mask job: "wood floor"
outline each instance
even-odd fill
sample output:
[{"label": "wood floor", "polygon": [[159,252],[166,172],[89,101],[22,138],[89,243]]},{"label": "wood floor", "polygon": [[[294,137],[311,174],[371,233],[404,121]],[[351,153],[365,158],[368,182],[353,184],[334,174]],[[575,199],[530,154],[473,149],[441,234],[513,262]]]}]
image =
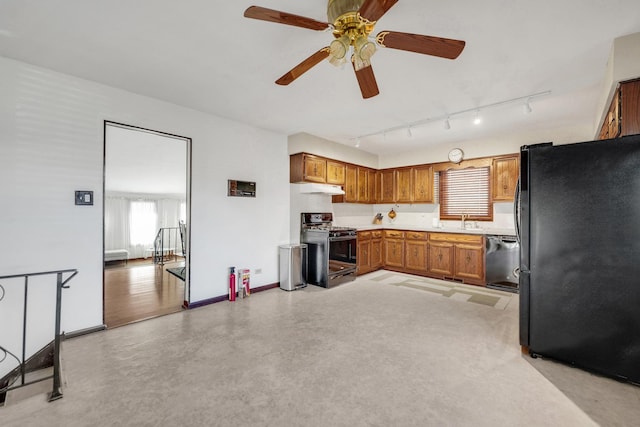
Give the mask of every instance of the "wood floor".
[{"label": "wood floor", "polygon": [[180,311],[184,300],[184,282],[166,271],[167,268],[183,266],[184,260],[167,262],[163,265],[152,264],[151,258],[145,260],[129,260],[126,264],[122,262],[108,265],[105,269],[105,286],[104,295],[105,323],[108,329],[138,321]]}]

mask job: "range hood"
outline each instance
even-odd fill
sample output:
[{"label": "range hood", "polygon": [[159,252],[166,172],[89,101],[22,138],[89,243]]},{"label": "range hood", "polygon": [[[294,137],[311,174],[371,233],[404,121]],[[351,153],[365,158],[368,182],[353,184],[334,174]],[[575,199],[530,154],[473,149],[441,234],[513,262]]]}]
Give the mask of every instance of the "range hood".
[{"label": "range hood", "polygon": [[304,194],[317,194],[340,195],[344,195],[345,193],[343,189],[339,186],[335,185],[315,183],[300,183],[294,184],[298,189],[299,193]]}]

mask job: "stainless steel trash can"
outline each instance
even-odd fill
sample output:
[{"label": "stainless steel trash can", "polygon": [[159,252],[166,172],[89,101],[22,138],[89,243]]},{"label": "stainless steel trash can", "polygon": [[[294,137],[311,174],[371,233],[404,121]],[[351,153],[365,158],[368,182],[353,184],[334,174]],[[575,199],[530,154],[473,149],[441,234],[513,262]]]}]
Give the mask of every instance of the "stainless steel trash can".
[{"label": "stainless steel trash can", "polygon": [[306,282],[307,244],[289,244],[289,245],[279,245],[279,268],[280,288],[288,291],[292,291],[306,286]]}]

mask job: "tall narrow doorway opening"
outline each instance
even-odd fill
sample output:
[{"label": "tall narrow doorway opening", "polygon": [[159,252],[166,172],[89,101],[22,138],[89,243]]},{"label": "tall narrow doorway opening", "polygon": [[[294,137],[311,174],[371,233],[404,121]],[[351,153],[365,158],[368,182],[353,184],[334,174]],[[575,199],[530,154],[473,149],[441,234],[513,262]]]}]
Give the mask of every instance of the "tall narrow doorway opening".
[{"label": "tall narrow doorway opening", "polygon": [[105,120],[104,130],[103,295],[104,324],[110,328],[181,311],[189,300],[190,172],[191,138],[184,137]]}]

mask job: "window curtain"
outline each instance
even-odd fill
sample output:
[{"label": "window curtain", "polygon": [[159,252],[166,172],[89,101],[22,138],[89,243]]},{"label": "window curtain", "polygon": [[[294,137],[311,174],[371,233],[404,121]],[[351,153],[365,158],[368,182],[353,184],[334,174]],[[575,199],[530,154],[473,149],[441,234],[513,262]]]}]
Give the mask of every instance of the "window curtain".
[{"label": "window curtain", "polygon": [[141,197],[137,195],[120,195],[106,194],[105,199],[105,250],[126,249],[129,253],[129,258],[143,258],[152,256],[155,238],[160,228],[176,227],[176,230],[171,230],[171,245],[177,250],[181,249],[180,234],[178,228],[182,210],[184,209],[185,201],[180,199],[158,198],[151,196]]}]

